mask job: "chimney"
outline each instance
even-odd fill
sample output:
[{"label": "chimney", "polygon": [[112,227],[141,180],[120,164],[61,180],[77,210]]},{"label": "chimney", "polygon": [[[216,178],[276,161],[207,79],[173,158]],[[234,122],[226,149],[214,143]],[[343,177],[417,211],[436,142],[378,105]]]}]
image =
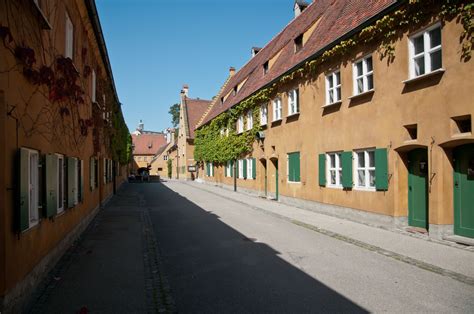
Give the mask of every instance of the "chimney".
[{"label": "chimney", "polygon": [[235,73],[235,68],[234,67],[230,67],[229,70],[229,76],[233,76]]},{"label": "chimney", "polygon": [[189,86],[186,84],[184,84],[182,89],[181,91],[182,95],[183,93],[185,97],[188,97],[189,90]]},{"label": "chimney", "polygon": [[294,9],[294,14],[295,18],[299,16],[309,5],[310,4],[303,0],[295,0]]},{"label": "chimney", "polygon": [[252,47],[251,52],[252,59],[254,56],[255,58],[255,55],[262,49],[258,47]]}]

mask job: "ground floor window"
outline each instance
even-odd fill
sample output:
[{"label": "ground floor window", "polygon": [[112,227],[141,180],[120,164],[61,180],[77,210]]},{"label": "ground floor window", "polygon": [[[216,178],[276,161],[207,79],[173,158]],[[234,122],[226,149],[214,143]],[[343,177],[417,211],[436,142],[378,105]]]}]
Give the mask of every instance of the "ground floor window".
[{"label": "ground floor window", "polygon": [[57,166],[57,187],[58,185],[57,194],[57,214],[58,214],[64,211],[65,197],[65,179],[64,170],[65,166],[64,161],[64,156],[62,155],[57,155],[58,159]]},{"label": "ground floor window", "polygon": [[290,182],[300,182],[300,153],[298,152],[291,152],[293,153],[288,153],[287,158],[287,181]]},{"label": "ground floor window", "polygon": [[354,176],[355,188],[368,189],[372,190],[375,189],[375,174],[376,170],[375,165],[375,152],[372,148],[368,150],[362,150],[354,152],[354,157],[355,167]]},{"label": "ground floor window", "polygon": [[341,153],[329,153],[326,155],[327,167],[327,174],[326,181],[328,186],[333,187],[342,187],[342,172]]}]

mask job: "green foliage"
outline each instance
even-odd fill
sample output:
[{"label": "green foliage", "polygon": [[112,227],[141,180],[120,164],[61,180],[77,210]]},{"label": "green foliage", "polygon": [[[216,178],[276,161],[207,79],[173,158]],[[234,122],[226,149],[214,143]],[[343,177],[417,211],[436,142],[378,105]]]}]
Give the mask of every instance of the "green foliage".
[{"label": "green foliage", "polygon": [[[210,161],[220,163],[230,160],[234,160],[252,151],[252,145],[255,140],[257,132],[261,130],[259,110],[261,105],[266,103],[270,100],[270,96],[274,88],[266,88],[238,104],[230,110],[223,113],[214,119],[207,125],[202,127],[196,131],[194,158],[197,162],[204,161]],[[253,116],[253,128],[241,134],[237,134],[235,128],[236,122],[239,117],[250,110],[252,110]],[[221,132],[228,129],[228,136]]]},{"label": "green foliage", "polygon": [[167,170],[168,178],[171,178],[172,176],[172,159],[168,159],[167,162]]},{"label": "green foliage", "polygon": [[180,104],[177,103],[170,106],[169,113],[172,117],[172,123],[175,128],[179,125],[180,111]]},{"label": "green foliage", "polygon": [[120,108],[116,109],[118,110],[113,111],[112,118],[113,132],[111,135],[111,152],[114,160],[118,160],[122,164],[127,164],[131,159],[132,148],[131,150],[132,143],[131,136],[129,132],[128,128],[125,122]]}]

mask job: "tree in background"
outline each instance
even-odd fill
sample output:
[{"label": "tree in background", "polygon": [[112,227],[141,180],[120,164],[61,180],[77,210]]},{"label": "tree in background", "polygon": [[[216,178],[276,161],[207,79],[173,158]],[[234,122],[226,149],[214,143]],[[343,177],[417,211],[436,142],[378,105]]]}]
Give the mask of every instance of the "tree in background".
[{"label": "tree in background", "polygon": [[170,178],[171,180],[172,176],[172,159],[168,159],[167,164],[167,170],[168,178]]},{"label": "tree in background", "polygon": [[169,113],[172,117],[172,123],[174,128],[175,128],[179,125],[180,109],[180,104],[177,103],[171,106],[170,105]]}]

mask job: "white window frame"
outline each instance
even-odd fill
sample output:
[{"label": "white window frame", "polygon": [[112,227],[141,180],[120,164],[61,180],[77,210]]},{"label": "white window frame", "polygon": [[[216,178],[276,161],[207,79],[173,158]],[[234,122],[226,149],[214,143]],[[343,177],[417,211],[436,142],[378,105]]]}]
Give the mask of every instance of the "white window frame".
[{"label": "white window frame", "polygon": [[269,105],[265,104],[260,107],[260,125],[262,126],[267,125],[268,121],[268,106]]},{"label": "white window frame", "polygon": [[61,214],[65,209],[65,197],[64,199],[66,185],[65,182],[65,175],[64,171],[65,167],[65,158],[63,155],[57,154],[58,161],[57,164],[57,197],[57,214]]},{"label": "white window frame", "polygon": [[244,128],[244,116],[243,115],[239,116],[239,117],[237,121],[237,133],[239,134],[243,132]]},{"label": "white window frame", "polygon": [[163,158],[164,161],[167,161],[168,159],[168,155],[164,155]]},{"label": "white window frame", "polygon": [[209,170],[209,176],[212,177],[214,176],[214,169],[213,162],[209,162],[208,164]]},{"label": "white window frame", "polygon": [[[410,78],[414,78],[422,76],[430,73],[437,70],[442,69],[442,41],[441,24],[439,22],[409,37],[409,68]],[[430,47],[430,35],[429,33],[439,27],[441,35],[441,42],[438,46],[434,47]],[[431,55],[437,51],[441,51],[441,67],[438,69],[432,69]],[[422,57],[424,58],[424,73],[416,75],[415,70],[415,60]],[[423,51],[415,56],[414,40],[420,37],[423,37]]]},{"label": "white window frame", "polygon": [[74,26],[67,12],[65,14],[65,57],[70,59],[73,60],[74,50]]},{"label": "white window frame", "polygon": [[[327,185],[328,187],[337,188],[341,188],[342,190],[342,169],[341,152],[331,152],[326,154],[326,179]],[[335,173],[335,183],[331,183],[331,172],[334,171]],[[331,162],[331,158],[333,155],[335,160],[334,167],[332,167]]]},{"label": "white window frame", "polygon": [[278,121],[282,119],[282,112],[281,99],[279,96],[272,101],[273,113],[273,122]]},{"label": "white window frame", "polygon": [[[372,55],[368,55],[353,62],[353,96],[358,95],[366,93],[371,91],[375,88],[374,75],[374,65]],[[358,90],[358,85],[357,81],[362,78],[363,86],[361,93]],[[362,74],[360,75],[357,74],[357,64],[362,63]],[[372,70],[368,71],[367,62],[370,58],[372,61]],[[368,77],[372,75],[372,87],[373,88],[369,89],[368,84]]]},{"label": "white window frame", "polygon": [[96,74],[94,69],[93,68],[91,75],[92,84],[91,97],[92,102],[95,103],[96,101]]},{"label": "white window frame", "polygon": [[34,227],[38,224],[40,219],[39,214],[39,196],[40,190],[39,177],[40,157],[38,151],[30,149],[26,149],[28,152],[28,202],[29,206],[28,211],[28,228]]},{"label": "white window frame", "polygon": [[[338,103],[342,101],[342,96],[340,71],[338,70],[333,72],[326,75],[326,106],[329,106]],[[331,93],[333,96],[333,100],[331,103]],[[337,77],[339,77],[339,82],[337,81]],[[331,88],[331,84],[332,82],[332,86]]]},{"label": "white window frame", "polygon": [[251,130],[253,127],[253,111],[251,110],[249,110],[246,115],[247,117],[246,130]]},{"label": "white window frame", "polygon": [[243,179],[244,177],[243,160],[244,159],[239,159],[238,162],[238,177],[239,179]]},{"label": "white window frame", "polygon": [[299,113],[299,105],[298,88],[296,88],[291,90],[287,93],[288,99],[288,116],[294,115]]},{"label": "white window frame", "polygon": [[[361,150],[354,150],[353,155],[354,164],[353,179],[355,189],[361,190],[374,191],[376,190],[375,183],[375,173],[376,169],[375,160],[375,149],[365,149]],[[364,172],[364,184],[360,186],[358,175],[359,170]],[[362,167],[359,166],[359,154],[362,153],[364,157],[364,166]],[[372,187],[370,184],[370,172],[373,171],[374,183]],[[374,158],[373,162],[373,166],[370,166],[370,156],[369,152],[373,153],[372,154],[372,158]]]},{"label": "white window frame", "polygon": [[253,179],[252,173],[253,171],[253,163],[252,158],[247,158],[247,170],[246,168],[247,174],[247,179]]}]

